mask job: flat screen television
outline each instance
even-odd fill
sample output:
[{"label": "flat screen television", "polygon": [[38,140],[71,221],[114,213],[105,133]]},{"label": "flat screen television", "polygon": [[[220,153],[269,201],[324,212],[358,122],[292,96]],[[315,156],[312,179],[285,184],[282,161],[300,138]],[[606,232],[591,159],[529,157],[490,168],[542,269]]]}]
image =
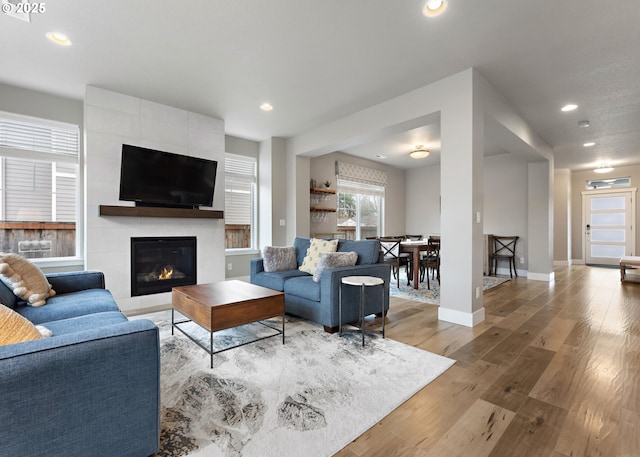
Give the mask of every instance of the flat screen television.
[{"label": "flat screen television", "polygon": [[119,196],[120,200],[135,202],[137,206],[152,206],[186,208],[196,208],[200,206],[212,206],[217,168],[217,161],[199,158],[123,144],[122,149],[120,188]]}]

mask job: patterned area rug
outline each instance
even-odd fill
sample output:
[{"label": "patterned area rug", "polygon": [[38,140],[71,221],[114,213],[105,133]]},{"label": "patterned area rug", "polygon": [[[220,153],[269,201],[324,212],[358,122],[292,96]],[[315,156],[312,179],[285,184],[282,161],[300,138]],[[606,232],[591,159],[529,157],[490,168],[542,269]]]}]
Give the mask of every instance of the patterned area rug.
[{"label": "patterned area rug", "polygon": [[[439,305],[439,284],[437,279],[430,280],[430,289],[427,289],[427,285],[426,281],[419,284],[419,289],[415,289],[411,286],[408,286],[405,271],[401,269],[400,276],[400,288],[396,287],[397,281],[392,277],[390,283],[390,295],[394,297],[413,300],[431,304]],[[485,291],[510,280],[510,278],[491,276],[483,276],[483,290]]]},{"label": "patterned area rug", "polygon": [[[324,332],[318,325],[288,317],[286,325],[286,344],[277,336],[219,353],[214,356],[214,368],[209,370],[209,357],[204,350],[178,332],[173,337],[170,332],[170,311],[142,316],[153,320],[161,329],[161,449],[156,456],[222,456],[229,457],[276,456],[280,457],[305,455],[330,456],[337,452],[450,367],[455,361],[374,334],[368,335],[363,349],[358,333],[349,333],[341,337]],[[214,334],[217,344],[233,341],[237,343],[239,333],[252,334],[252,327],[265,328],[257,323],[245,327],[242,332],[227,331]],[[199,336],[208,341],[209,334],[193,324],[187,331],[200,332]],[[274,319],[271,323],[278,327],[281,321]]]}]

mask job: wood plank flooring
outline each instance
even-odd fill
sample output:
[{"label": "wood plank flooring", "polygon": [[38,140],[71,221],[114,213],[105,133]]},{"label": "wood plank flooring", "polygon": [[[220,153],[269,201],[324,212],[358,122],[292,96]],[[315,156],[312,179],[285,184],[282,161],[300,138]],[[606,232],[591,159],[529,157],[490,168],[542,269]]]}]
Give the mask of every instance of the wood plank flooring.
[{"label": "wood plank flooring", "polygon": [[516,278],[484,294],[486,321],[473,328],[437,321],[437,306],[393,298],[387,320],[387,337],[457,360],[454,366],[338,453],[336,457],[507,456],[640,456],[640,284],[619,282],[619,270],[578,265],[556,269],[556,280],[551,283]]}]

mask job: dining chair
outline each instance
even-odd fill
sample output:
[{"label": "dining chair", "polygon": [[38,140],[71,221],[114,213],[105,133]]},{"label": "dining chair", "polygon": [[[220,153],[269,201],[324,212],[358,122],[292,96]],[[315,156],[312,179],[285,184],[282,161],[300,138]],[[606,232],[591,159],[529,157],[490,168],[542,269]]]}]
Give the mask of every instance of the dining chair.
[{"label": "dining chair", "polygon": [[440,283],[440,241],[439,237],[435,238],[430,237],[427,241],[428,245],[427,251],[425,251],[424,256],[421,260],[420,269],[420,279],[423,283],[426,274],[427,284],[427,288],[430,288],[429,274],[429,270],[431,270],[431,279],[437,279]]},{"label": "dining chair", "polygon": [[406,235],[403,237],[407,240],[414,241],[419,241],[423,240],[423,235]]},{"label": "dining chair", "polygon": [[[493,235],[493,250],[490,256],[491,265],[493,266],[494,275],[497,275],[497,269],[498,261],[503,260],[507,260],[509,263],[509,268],[510,276],[512,279],[514,273],[518,277],[517,273],[515,260],[516,254],[516,246],[519,236],[505,236]],[[513,274],[512,273],[512,267],[513,269]]]},{"label": "dining chair", "polygon": [[400,277],[399,276],[400,267],[405,266],[407,277],[407,285],[409,285],[409,280],[410,276],[408,268],[409,261],[408,260],[408,255],[400,252],[400,244],[404,239],[400,237],[379,237],[380,246],[384,256],[384,263],[391,265],[393,275],[397,282],[397,287],[399,288]]}]

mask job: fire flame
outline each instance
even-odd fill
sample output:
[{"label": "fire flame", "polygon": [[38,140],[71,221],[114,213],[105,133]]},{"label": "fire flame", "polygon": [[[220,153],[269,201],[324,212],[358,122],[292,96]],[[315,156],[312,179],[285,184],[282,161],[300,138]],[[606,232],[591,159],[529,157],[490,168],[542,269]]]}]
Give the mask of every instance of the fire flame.
[{"label": "fire flame", "polygon": [[174,271],[172,267],[170,265],[167,269],[167,267],[164,267],[158,278],[160,280],[172,279],[171,278],[172,276]]}]

